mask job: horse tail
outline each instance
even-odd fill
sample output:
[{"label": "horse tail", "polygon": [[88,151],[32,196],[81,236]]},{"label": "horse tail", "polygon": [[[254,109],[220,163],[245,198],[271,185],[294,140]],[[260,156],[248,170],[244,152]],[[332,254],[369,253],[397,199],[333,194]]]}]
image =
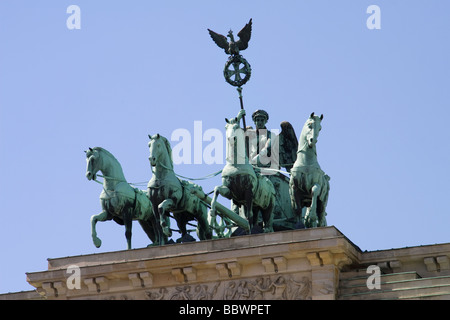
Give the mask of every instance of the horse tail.
[{"label": "horse tail", "polygon": [[276,193],[275,189],[272,182],[266,177],[262,175],[257,175],[257,180],[255,193],[254,194],[254,198],[257,199],[261,208],[266,208],[272,204],[273,206],[276,202],[274,201]]},{"label": "horse tail", "polygon": [[135,193],[135,201],[133,207],[133,212],[134,212],[133,216],[138,220],[147,220],[153,216],[153,207],[146,190],[141,190],[137,188],[133,188],[133,189]]}]

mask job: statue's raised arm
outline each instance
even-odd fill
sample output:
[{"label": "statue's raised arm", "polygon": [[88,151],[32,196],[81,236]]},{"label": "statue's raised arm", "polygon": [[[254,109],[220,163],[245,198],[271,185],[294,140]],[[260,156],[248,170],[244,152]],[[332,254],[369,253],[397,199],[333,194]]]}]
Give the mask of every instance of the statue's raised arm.
[{"label": "statue's raised arm", "polygon": [[238,113],[236,117],[231,119],[225,118],[225,120],[228,124],[232,124],[239,123],[242,118],[246,115],[245,109],[241,109]]},{"label": "statue's raised arm", "polygon": [[245,109],[241,109],[238,114],[237,117],[236,116],[238,123],[242,118],[242,117],[246,115]]}]

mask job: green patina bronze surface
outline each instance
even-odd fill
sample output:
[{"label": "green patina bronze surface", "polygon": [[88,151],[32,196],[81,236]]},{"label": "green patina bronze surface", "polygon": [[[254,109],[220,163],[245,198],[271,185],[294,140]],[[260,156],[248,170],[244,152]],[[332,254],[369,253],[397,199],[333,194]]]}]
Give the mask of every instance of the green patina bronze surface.
[{"label": "green patina bronze surface", "polygon": [[240,120],[245,114],[245,110],[240,110],[237,116],[230,120],[226,119],[226,164],[222,172],[222,185],[215,188],[213,199],[211,205],[210,216],[215,217],[215,204],[219,194],[227,198],[232,200],[234,205],[238,207],[243,207],[245,217],[249,224],[249,231],[252,232],[253,227],[257,225],[258,217],[258,213],[261,212],[264,232],[273,232],[273,209],[275,202],[275,191],[273,185],[270,180],[256,172],[254,168],[249,162],[246,156],[245,147],[245,134],[243,129],[239,125]]},{"label": "green patina bronze surface", "polygon": [[[238,34],[239,40],[235,40],[231,29],[226,37],[208,29],[210,36],[218,46],[230,55],[223,72],[227,83],[237,87],[241,108],[236,117],[226,121],[226,163],[221,172],[222,184],[214,189],[212,198],[204,193],[201,186],[183,179],[175,173],[172,158],[172,150],[168,140],[158,134],[149,137],[149,159],[153,174],[145,191],[134,188],[126,181],[120,164],[111,153],[100,147],[90,148],[86,152],[87,163],[86,178],[97,181],[98,171],[102,172],[103,188],[100,197],[102,212],[91,217],[92,238],[95,246],[100,247],[101,241],[96,232],[96,223],[100,221],[113,220],[124,226],[128,249],[131,249],[131,228],[133,219],[138,221],[154,245],[163,245],[171,242],[170,238],[174,230],[182,235],[176,242],[196,241],[189,234],[188,225],[195,226],[198,239],[203,240],[225,237],[246,233],[269,232],[292,229],[326,226],[326,209],[328,198],[330,177],[322,171],[317,160],[316,145],[323,116],[310,115],[304,125],[298,141],[292,124],[286,120],[281,123],[281,133],[277,135],[266,128],[269,117],[267,110],[259,109],[252,113],[255,128],[246,127],[242,93],[242,87],[251,77],[251,66],[239,53],[248,47],[252,30],[252,18]],[[227,208],[216,201],[219,195],[232,200],[231,209]],[[170,216],[177,222],[178,231],[170,227]],[[197,225],[192,225],[190,221],[196,221]],[[239,124],[243,120],[243,129]]]},{"label": "green patina bronze surface", "polygon": [[99,221],[113,220],[118,223],[125,226],[125,234],[127,242],[127,248],[131,250],[132,220],[138,220],[141,226],[152,242],[156,242],[155,233],[156,220],[152,208],[151,203],[146,192],[130,186],[126,180],[121,166],[118,160],[108,151],[100,147],[95,147],[85,151],[87,163],[86,176],[88,180],[93,180],[97,181],[97,175],[100,170],[104,178],[102,191],[100,195],[100,201],[102,209],[100,213],[91,217],[91,233],[94,244],[97,248],[101,246],[101,241],[96,232],[96,223]]},{"label": "green patina bronze surface", "polygon": [[300,218],[305,227],[317,227],[326,226],[326,207],[328,199],[328,193],[330,188],[329,183],[330,177],[323,172],[317,160],[317,156],[316,145],[321,127],[321,122],[324,115],[317,116],[312,113],[305,123],[300,136],[298,145],[297,158],[291,171],[290,182],[290,193],[292,206],[298,218]]},{"label": "green patina bronze surface", "polygon": [[206,204],[199,199],[194,193],[194,189],[199,187],[191,183],[179,179],[175,174],[173,169],[172,152],[170,144],[164,136],[157,135],[150,136],[149,149],[149,159],[152,169],[153,175],[148,184],[148,192],[150,200],[152,203],[156,218],[160,223],[157,227],[156,233],[160,244],[164,244],[164,235],[168,237],[172,235],[170,228],[169,217],[169,212],[172,212],[174,217],[181,232],[182,238],[188,236],[186,226],[187,222],[195,219],[197,222],[197,234],[200,240],[212,239],[212,233],[207,220],[207,209]]},{"label": "green patina bronze surface", "polygon": [[[230,84],[237,87],[241,87],[250,79],[251,73],[251,67],[247,60],[240,55],[240,51],[245,50],[248,46],[248,42],[250,41],[252,28],[252,18],[238,34],[239,40],[235,41],[232,29],[228,32],[227,36],[222,35],[208,29],[210,35],[213,40],[220,48],[224,49],[225,53],[231,55],[225,65],[223,72],[226,81]],[[231,39],[229,42],[227,38]]]}]

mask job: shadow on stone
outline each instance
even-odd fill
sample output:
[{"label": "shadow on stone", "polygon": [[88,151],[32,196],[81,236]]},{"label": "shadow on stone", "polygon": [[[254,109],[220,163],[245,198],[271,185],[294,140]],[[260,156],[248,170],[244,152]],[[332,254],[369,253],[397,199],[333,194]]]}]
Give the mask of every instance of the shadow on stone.
[{"label": "shadow on stone", "polygon": [[197,240],[189,234],[187,234],[185,235],[180,238],[176,240],[176,243],[181,243],[194,242]]},{"label": "shadow on stone", "polygon": [[[238,227],[231,235],[231,237],[239,236],[248,235],[248,232],[244,229],[240,227]],[[259,225],[257,225],[253,227],[251,231],[251,234],[259,234],[264,232],[262,227]]]}]

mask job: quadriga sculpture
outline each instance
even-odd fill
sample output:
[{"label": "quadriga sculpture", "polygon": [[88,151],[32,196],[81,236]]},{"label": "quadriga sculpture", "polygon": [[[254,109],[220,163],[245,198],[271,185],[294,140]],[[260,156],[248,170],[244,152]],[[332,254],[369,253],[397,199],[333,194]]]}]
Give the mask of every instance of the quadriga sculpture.
[{"label": "quadriga sculpture", "polygon": [[97,248],[101,246],[101,240],[97,237],[96,224],[99,221],[113,220],[121,225],[125,225],[125,234],[127,242],[127,248],[131,250],[132,224],[132,220],[138,220],[143,229],[153,243],[158,240],[155,236],[155,231],[156,221],[149,198],[144,191],[131,187],[126,180],[121,166],[117,159],[108,151],[100,147],[90,148],[86,151],[87,164],[86,175],[88,180],[96,180],[98,171],[101,171],[104,179],[102,191],[100,197],[102,212],[91,217],[91,229],[93,242]]},{"label": "quadriga sculpture", "polygon": [[275,202],[275,190],[271,181],[264,176],[255,173],[253,166],[249,163],[245,153],[245,135],[243,130],[239,125],[241,118],[245,115],[245,111],[241,110],[236,118],[230,120],[226,119],[226,138],[227,142],[226,149],[226,164],[222,172],[222,185],[214,188],[214,195],[211,203],[210,218],[211,223],[215,224],[216,204],[218,193],[231,200],[238,206],[244,206],[245,216],[248,220],[250,233],[257,221],[259,209],[262,211],[263,225],[264,232],[273,232],[273,210]]},{"label": "quadriga sculpture", "polygon": [[304,124],[299,140],[298,145],[297,158],[291,171],[290,182],[290,193],[291,201],[295,214],[306,227],[319,227],[327,225],[326,218],[326,207],[328,199],[330,177],[323,172],[317,160],[316,145],[321,127],[321,122],[324,115],[316,116],[313,112]]},{"label": "quadriga sculpture", "polygon": [[181,241],[187,236],[186,223],[190,220],[197,220],[197,234],[200,240],[212,239],[212,232],[208,223],[208,213],[206,204],[199,199],[195,194],[195,189],[200,187],[189,182],[178,179],[173,169],[172,152],[169,141],[164,137],[157,134],[152,136],[149,135],[150,140],[149,145],[149,160],[152,167],[153,176],[148,184],[148,191],[155,215],[160,223],[158,226],[157,236],[162,238],[165,241],[163,236],[171,236],[169,213],[172,212],[182,235]]}]

